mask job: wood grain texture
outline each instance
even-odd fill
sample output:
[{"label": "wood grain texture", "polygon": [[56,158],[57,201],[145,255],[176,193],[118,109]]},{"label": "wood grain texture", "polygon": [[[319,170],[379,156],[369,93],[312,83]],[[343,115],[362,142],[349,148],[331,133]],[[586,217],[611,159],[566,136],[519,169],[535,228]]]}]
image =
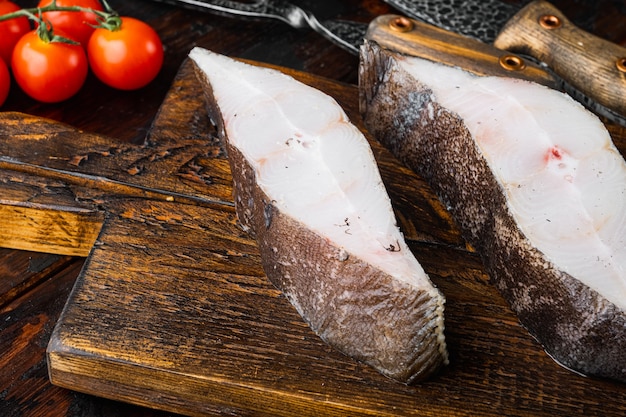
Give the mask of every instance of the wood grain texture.
[{"label": "wood grain texture", "polygon": [[[528,335],[491,285],[477,255],[467,248],[445,211],[422,180],[404,169],[377,143],[372,143],[384,179],[412,250],[447,298],[446,331],[452,363],[432,380],[411,387],[397,383],[331,349],[311,332],[284,297],[265,279],[255,242],[239,229],[229,193],[230,170],[222,168],[226,155],[216,151],[209,157],[198,147],[201,158],[189,154],[199,172],[220,181],[198,182],[188,199],[180,201],[170,190],[161,191],[167,198],[160,198],[160,186],[145,187],[155,194],[138,196],[127,191],[139,174],[123,178],[123,188],[89,188],[86,183],[67,181],[67,187],[84,205],[91,202],[106,213],[100,234],[47,348],[51,378],[55,384],[91,394],[189,415],[419,415],[500,415],[507,412],[518,415],[591,414],[619,415],[625,411],[626,390],[623,385],[580,377],[556,365]],[[170,103],[201,100],[185,64],[164,105],[152,129],[157,132],[182,115],[168,108]],[[334,95],[358,124],[356,88],[296,72],[297,77]],[[173,160],[159,180],[182,181],[177,174],[185,160]],[[195,138],[219,149],[208,124],[204,138]],[[169,132],[150,146],[169,143]],[[187,128],[173,129],[184,143]],[[192,107],[202,114],[203,106]],[[54,169],[65,172],[63,165]]]},{"label": "wood grain texture", "polygon": [[0,309],[14,299],[18,298],[29,290],[46,280],[46,277],[65,267],[68,262],[71,262],[71,257],[35,252],[17,252],[5,249],[0,249],[0,275],[2,278],[0,281]]},{"label": "wood grain texture", "polygon": [[74,256],[87,256],[94,244],[103,220],[103,213],[92,206],[80,204],[63,191],[59,182],[17,172],[0,169],[0,217],[4,220],[0,229],[0,243],[1,247]]},{"label": "wood grain texture", "polygon": [[[79,412],[92,416],[121,416],[125,415],[159,417],[173,417],[173,414],[142,408],[137,406],[79,394],[50,384],[46,363],[46,347],[52,331],[83,264],[83,259],[38,253],[9,251],[2,249],[0,257],[4,265],[10,264],[14,267],[10,272],[2,271],[3,282],[12,275],[18,276],[35,274],[44,279],[23,291],[10,302],[0,307],[0,332],[5,336],[0,339],[0,391],[1,395],[0,414],[4,417],[29,416],[77,416]],[[19,254],[29,255],[27,265],[21,265]]]},{"label": "wood grain texture", "polygon": [[492,75],[527,79],[554,88],[558,87],[554,77],[543,68],[536,64],[520,56],[507,51],[495,48],[491,45],[402,16],[389,14],[377,17],[369,26],[366,36],[367,39],[375,41],[383,47],[408,55],[415,56],[450,66],[459,67],[478,75]]},{"label": "wood grain texture", "polygon": [[560,11],[549,3],[544,1],[536,1],[531,3],[514,16],[502,29],[494,43],[497,48],[531,56],[546,64],[559,76],[570,85],[613,113],[624,122],[626,119],[626,48],[579,29]]},{"label": "wood grain texture", "polygon": [[[434,380],[409,389],[395,384],[387,389],[397,391],[389,401],[407,401],[408,414],[432,415],[438,409],[441,415],[509,415],[514,416],[557,415],[624,416],[624,387],[610,383],[579,377],[555,365],[528,336],[488,282],[476,255],[466,251],[454,228],[449,228],[447,217],[430,216],[442,208],[431,196],[414,192],[423,182],[415,178],[406,181],[404,173],[396,168],[384,168],[383,174],[405,233],[420,243],[410,243],[416,255],[448,298],[447,311],[447,334],[452,364]],[[230,55],[287,66],[352,84],[356,83],[357,59],[312,33],[292,30],[282,23],[243,21],[167,7],[148,0],[128,2],[110,0],[111,5],[122,13],[144,19],[156,28],[167,46],[165,67],[151,87],[134,92],[119,92],[107,88],[91,78],[75,98],[56,105],[41,105],[14,88],[2,110],[25,112],[110,137],[113,148],[131,143],[140,146],[175,74],[190,47],[199,45]],[[0,287],[8,302],[0,311],[0,351],[5,359],[0,370],[0,416],[89,417],[100,416],[131,417],[173,417],[171,412],[159,411],[83,394],[53,386],[48,381],[44,351],[54,325],[83,261],[62,256],[1,249],[0,254]],[[295,402],[301,397],[315,400],[317,415],[322,415],[325,403],[333,403],[335,387],[342,387],[343,392],[364,387],[351,385],[351,381],[361,378],[369,395],[355,395],[364,404],[390,404],[380,386],[385,384],[378,375],[363,376],[360,366],[341,360],[338,368],[326,368],[321,382],[302,385],[289,397]],[[202,408],[207,415],[250,416],[276,414],[260,403],[255,390],[243,395],[240,387],[221,380],[219,390],[209,391],[200,404],[160,393],[164,400],[181,407]],[[622,45],[626,45],[623,2],[612,0],[585,3],[555,0],[554,4],[574,20],[586,22],[585,28]],[[366,22],[378,15],[391,12],[383,1],[344,0],[335,3],[342,8],[342,17]],[[322,85],[355,113],[356,90],[346,85],[324,81]],[[63,187],[89,206],[102,196],[103,192],[64,183]],[[145,403],[150,391],[142,388],[126,387],[128,394],[115,393],[117,399]],[[88,385],[96,395],[111,391],[111,382],[92,379]],[[625,129],[608,125],[620,149],[624,150]],[[385,159],[385,151],[374,147],[380,165],[394,167],[394,161]],[[324,364],[328,355],[321,351],[309,361]],[[37,273],[32,272],[53,259],[58,263]],[[210,405],[210,399],[221,395],[229,400]],[[16,0],[21,6],[35,6],[33,0]],[[273,366],[270,361],[264,361],[257,373]],[[72,267],[62,267],[68,259],[74,262]],[[246,341],[241,334],[238,347]],[[403,414],[405,407],[393,412]],[[141,378],[127,377],[131,382]]]}]

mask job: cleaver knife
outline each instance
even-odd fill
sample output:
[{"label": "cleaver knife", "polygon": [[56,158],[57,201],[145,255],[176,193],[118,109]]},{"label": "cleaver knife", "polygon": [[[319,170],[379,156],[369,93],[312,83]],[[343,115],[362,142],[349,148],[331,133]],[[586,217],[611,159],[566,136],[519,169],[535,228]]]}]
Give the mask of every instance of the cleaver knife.
[{"label": "cleaver knife", "polygon": [[531,2],[522,8],[497,0],[383,0],[409,17],[494,45],[496,48],[528,56],[543,64],[560,79],[562,89],[598,113],[622,125],[626,125],[626,48],[591,34],[577,27],[561,12],[547,1],[539,0]]},{"label": "cleaver knife", "polygon": [[[626,126],[626,49],[583,31],[574,26],[561,12],[545,1],[534,1],[518,12],[514,6],[497,0],[384,0],[410,17],[453,33],[457,37],[449,37],[443,32],[431,32],[438,37],[431,40],[421,35],[417,40],[438,45],[445,37],[451,51],[459,46],[454,44],[460,42],[464,48],[473,47],[480,49],[480,45],[466,45],[462,38],[491,43],[498,49],[526,55],[542,63],[542,67],[550,71],[557,82],[556,87],[567,92],[590,109],[614,122]],[[368,29],[366,23],[331,19],[318,19],[315,14],[287,0],[155,0],[234,17],[272,19],[284,22],[295,28],[307,28],[312,29],[342,48],[357,54]],[[549,25],[548,30],[535,23],[540,20]],[[502,30],[498,35],[496,30],[502,26]],[[470,10],[473,14],[463,13]]]}]

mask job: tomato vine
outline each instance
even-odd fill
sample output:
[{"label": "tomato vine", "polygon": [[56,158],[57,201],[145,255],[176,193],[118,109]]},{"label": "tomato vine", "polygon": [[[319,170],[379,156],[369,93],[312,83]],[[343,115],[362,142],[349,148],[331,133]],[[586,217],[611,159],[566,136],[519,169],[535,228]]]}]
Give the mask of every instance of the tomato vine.
[{"label": "tomato vine", "polygon": [[[132,90],[145,86],[157,76],[163,64],[163,46],[157,33],[147,24],[131,17],[120,16],[105,0],[50,0],[41,0],[38,7],[18,9],[0,16],[0,22],[26,18],[34,23],[35,29],[22,35],[12,48],[10,61],[5,63],[11,68],[14,77],[22,90],[35,99],[46,102],[54,102],[67,99],[77,92],[86,78],[87,68],[91,68],[98,79],[105,84],[117,89]],[[95,21],[81,18],[68,19],[66,13],[81,13],[85,16],[95,16]],[[78,68],[71,67],[68,62],[79,62]],[[94,5],[99,7],[84,7],[83,5]],[[85,30],[85,24],[91,27]],[[33,64],[36,59],[39,64]]]},{"label": "tomato vine", "polygon": [[106,25],[109,30],[116,30],[116,27],[119,28],[119,14],[114,10],[110,6],[106,0],[100,0],[104,7],[105,11],[79,6],[61,6],[57,5],[57,0],[53,0],[50,4],[42,7],[30,8],[23,8],[0,16],[0,21],[8,20],[21,17],[26,17],[40,24],[42,14],[48,12],[86,12],[95,14],[99,19],[101,23]]}]

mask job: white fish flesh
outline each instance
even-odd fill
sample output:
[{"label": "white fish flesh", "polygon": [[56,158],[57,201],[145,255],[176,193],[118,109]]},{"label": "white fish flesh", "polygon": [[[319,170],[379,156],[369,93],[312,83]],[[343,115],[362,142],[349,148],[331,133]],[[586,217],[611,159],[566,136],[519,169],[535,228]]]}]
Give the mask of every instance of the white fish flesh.
[{"label": "white fish flesh", "polygon": [[490,275],[524,325],[558,362],[581,373],[626,380],[626,163],[600,120],[566,95],[531,82],[500,77],[480,77],[459,69],[388,51],[369,41],[361,50],[360,85],[360,105],[368,129],[403,162],[425,178],[448,207],[468,239],[480,252]]},{"label": "white fish flesh", "polygon": [[270,280],[282,291],[310,326],[323,340],[352,357],[369,364],[386,376],[407,383],[428,377],[448,360],[444,337],[444,298],[434,286],[407,246],[396,223],[393,211],[370,147],[364,136],[348,119],[341,107],[329,96],[278,71],[251,65],[195,47],[190,54],[214,112],[212,116],[225,143],[233,175],[235,203],[239,220],[257,239],[265,272]]}]

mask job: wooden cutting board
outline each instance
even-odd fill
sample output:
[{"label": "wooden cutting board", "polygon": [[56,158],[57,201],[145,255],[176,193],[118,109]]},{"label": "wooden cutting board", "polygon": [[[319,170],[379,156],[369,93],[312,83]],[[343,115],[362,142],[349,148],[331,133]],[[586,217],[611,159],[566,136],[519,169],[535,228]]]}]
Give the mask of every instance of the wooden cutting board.
[{"label": "wooden cutting board", "polygon": [[[403,232],[419,261],[446,297],[446,334],[451,363],[432,379],[414,386],[399,384],[325,345],[307,326],[293,308],[264,276],[255,242],[238,227],[231,195],[231,176],[226,157],[205,110],[205,104],[189,63],[184,63],[144,143],[124,144],[47,120],[16,113],[0,113],[0,244],[9,247],[88,257],[48,345],[48,370],[53,384],[86,393],[188,415],[299,416],[377,416],[626,415],[626,385],[583,377],[562,368],[549,358],[523,328],[490,283],[475,252],[467,248],[453,222],[423,180],[403,167],[375,142],[371,142]],[[282,69],[297,78],[334,96],[360,128],[357,88]],[[622,152],[626,151],[624,129],[609,126]]]}]

